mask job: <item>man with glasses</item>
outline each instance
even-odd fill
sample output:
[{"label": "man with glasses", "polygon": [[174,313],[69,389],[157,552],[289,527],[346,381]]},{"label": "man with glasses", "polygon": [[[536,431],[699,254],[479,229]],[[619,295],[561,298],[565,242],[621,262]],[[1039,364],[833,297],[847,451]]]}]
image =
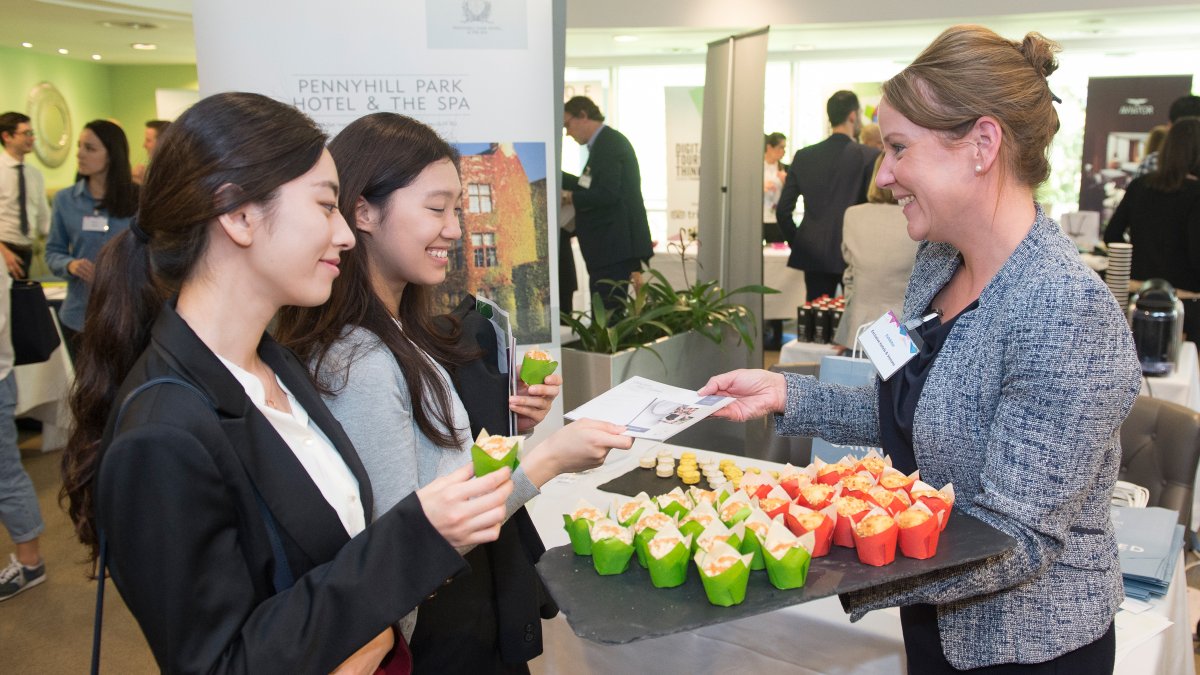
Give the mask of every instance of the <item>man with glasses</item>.
[{"label": "man with glasses", "polygon": [[0,253],[12,278],[21,279],[27,276],[32,258],[33,236],[36,231],[48,232],[50,216],[42,174],[34,167],[25,163],[25,156],[33,150],[34,136],[29,117],[17,112],[6,112],[0,116],[0,139],[4,152],[0,153]]}]

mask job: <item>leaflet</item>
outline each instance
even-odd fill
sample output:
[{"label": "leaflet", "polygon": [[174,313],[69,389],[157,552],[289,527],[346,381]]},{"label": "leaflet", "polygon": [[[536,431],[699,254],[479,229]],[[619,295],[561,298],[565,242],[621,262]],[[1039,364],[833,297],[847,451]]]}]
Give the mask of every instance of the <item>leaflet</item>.
[{"label": "leaflet", "polygon": [[628,436],[664,441],[684,430],[734,401],[732,397],[714,396],[700,396],[697,392],[672,386],[635,376],[564,415],[567,419],[574,420],[585,418],[603,421],[626,426]]}]

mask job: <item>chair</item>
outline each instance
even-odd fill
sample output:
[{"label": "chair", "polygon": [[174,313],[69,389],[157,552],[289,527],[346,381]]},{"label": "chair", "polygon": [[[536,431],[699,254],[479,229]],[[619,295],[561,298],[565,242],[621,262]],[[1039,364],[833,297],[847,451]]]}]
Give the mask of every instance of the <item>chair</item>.
[{"label": "chair", "polygon": [[1137,398],[1130,414],[1120,429],[1120,437],[1123,455],[1118,478],[1147,488],[1150,493],[1148,505],[1178,510],[1180,523],[1190,530],[1193,500],[1193,490],[1200,453],[1200,414],[1186,407],[1159,399],[1141,396]]},{"label": "chair", "polygon": [[[782,463],[789,462],[794,465],[805,466],[811,461],[812,437],[785,437],[775,434],[773,416],[768,416],[747,423],[746,436],[745,455],[753,458]],[[816,362],[799,362],[797,363],[781,363],[771,366],[770,371],[817,376],[820,364]]]}]

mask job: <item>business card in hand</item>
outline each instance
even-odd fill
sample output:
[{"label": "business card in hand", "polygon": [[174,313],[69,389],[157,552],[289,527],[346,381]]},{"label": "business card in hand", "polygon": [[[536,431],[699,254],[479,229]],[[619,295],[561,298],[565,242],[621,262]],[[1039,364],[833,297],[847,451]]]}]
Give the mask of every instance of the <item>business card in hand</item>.
[{"label": "business card in hand", "polygon": [[697,392],[668,385],[641,377],[634,377],[564,415],[571,420],[587,418],[625,425],[629,436],[664,441],[705,418],[734,400],[730,397],[714,396],[700,396]]}]

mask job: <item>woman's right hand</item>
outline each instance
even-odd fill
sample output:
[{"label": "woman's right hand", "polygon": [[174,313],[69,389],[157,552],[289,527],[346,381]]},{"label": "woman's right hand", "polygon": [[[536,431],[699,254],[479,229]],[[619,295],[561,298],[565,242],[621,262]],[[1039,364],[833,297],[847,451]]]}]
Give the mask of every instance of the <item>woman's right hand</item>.
[{"label": "woman's right hand", "polygon": [[520,462],[529,480],[538,488],[559,474],[576,472],[600,466],[605,460],[611,449],[629,449],[633,443],[633,438],[624,434],[626,430],[625,426],[587,419],[581,419],[559,429],[530,451]]},{"label": "woman's right hand", "polygon": [[785,411],[787,390],[785,377],[781,374],[763,370],[740,369],[712,377],[706,385],[697,392],[701,396],[714,395],[732,397],[736,400],[715,412],[712,416],[738,421],[744,421],[758,418],[773,413],[781,413]]},{"label": "woman's right hand", "polygon": [[94,275],[94,264],[89,260],[85,258],[79,258],[69,262],[66,268],[68,273],[81,279],[89,284],[92,283]]},{"label": "woman's right hand", "polygon": [[417,495],[426,516],[430,522],[451,545],[457,548],[468,547],[497,540],[506,513],[505,503],[513,488],[509,470],[504,468],[478,478],[474,477],[474,466],[467,464],[449,474],[438,478],[418,490]]}]

